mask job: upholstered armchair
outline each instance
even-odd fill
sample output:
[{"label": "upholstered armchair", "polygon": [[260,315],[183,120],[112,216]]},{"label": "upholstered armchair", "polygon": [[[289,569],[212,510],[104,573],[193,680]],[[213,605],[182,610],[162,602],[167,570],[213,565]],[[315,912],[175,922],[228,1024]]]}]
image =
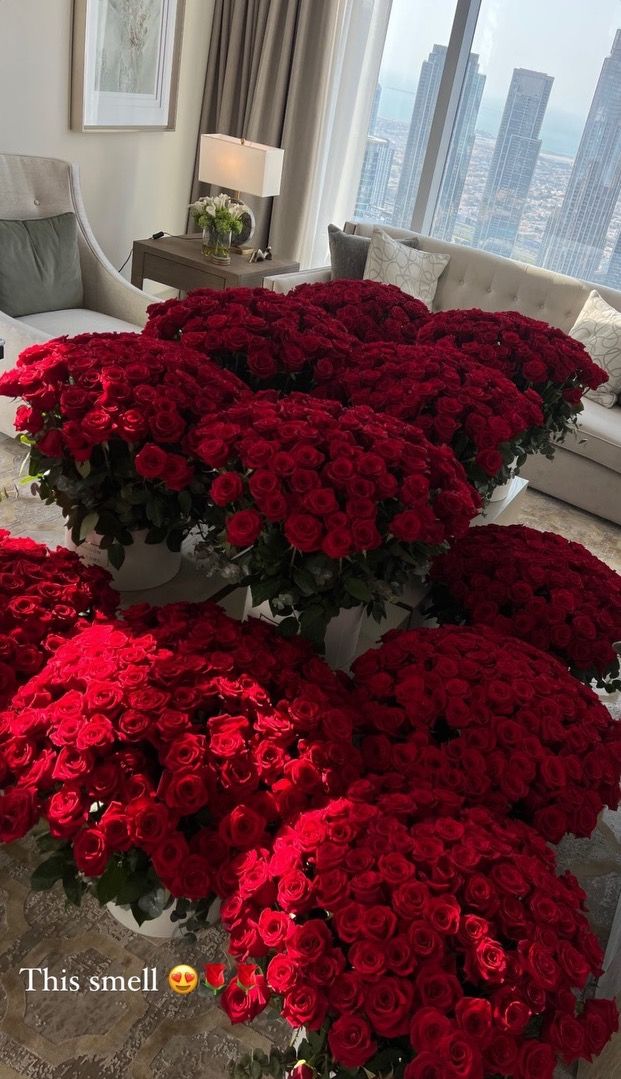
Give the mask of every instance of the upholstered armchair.
[{"label": "upholstered armchair", "polygon": [[[40,312],[15,318],[0,311],[0,339],[4,339],[4,359],[0,359],[0,372],[12,368],[20,352],[31,345],[61,335],[100,331],[139,331],[145,323],[147,306],[154,299],[131,285],[116,271],[99,246],[87,219],[80,191],[78,166],[57,159],[0,153],[0,220],[21,220],[50,217],[69,212],[76,215],[79,255],[84,297],[82,307]],[[17,403],[0,396],[0,432],[15,435],[13,423]]]}]

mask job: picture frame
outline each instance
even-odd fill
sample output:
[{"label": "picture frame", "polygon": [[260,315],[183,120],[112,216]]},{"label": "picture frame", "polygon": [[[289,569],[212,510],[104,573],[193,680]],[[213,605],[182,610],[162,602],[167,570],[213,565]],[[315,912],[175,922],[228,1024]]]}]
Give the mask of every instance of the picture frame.
[{"label": "picture frame", "polygon": [[70,124],[72,130],[83,132],[155,131],[171,130],[175,128],[185,0],[74,0],[73,11]]}]

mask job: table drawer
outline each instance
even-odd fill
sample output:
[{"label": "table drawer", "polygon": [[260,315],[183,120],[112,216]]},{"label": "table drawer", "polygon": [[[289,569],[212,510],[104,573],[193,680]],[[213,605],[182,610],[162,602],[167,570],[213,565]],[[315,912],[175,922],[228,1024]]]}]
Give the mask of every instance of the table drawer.
[{"label": "table drawer", "polygon": [[143,272],[143,277],[186,292],[198,288],[224,289],[225,285],[225,279],[215,273],[181,264],[165,258],[146,253],[144,257]]}]

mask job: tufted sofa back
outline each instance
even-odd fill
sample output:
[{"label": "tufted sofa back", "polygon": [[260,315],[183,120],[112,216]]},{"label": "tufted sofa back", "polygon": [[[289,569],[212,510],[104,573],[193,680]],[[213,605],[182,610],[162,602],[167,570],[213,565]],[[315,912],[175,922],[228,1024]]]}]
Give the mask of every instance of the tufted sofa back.
[{"label": "tufted sofa back", "polygon": [[[590,284],[544,269],[494,255],[472,248],[419,235],[420,250],[449,255],[450,261],[439,280],[433,310],[480,308],[491,311],[514,310],[524,315],[547,322],[566,331],[572,327],[591,289],[595,288],[612,307],[621,311],[621,291]],[[351,234],[370,236],[377,224],[348,221],[343,230]],[[382,226],[383,231],[396,238],[400,238],[416,235],[409,230]]]}]

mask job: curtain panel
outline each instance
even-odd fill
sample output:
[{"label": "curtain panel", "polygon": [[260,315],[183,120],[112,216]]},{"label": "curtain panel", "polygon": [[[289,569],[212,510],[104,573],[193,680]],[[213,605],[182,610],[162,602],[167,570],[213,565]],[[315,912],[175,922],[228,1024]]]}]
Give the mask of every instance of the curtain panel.
[{"label": "curtain panel", "polygon": [[[372,104],[392,0],[216,0],[199,132],[226,134],[285,148],[281,194],[276,200],[242,196],[251,205],[258,224],[253,243],[263,247],[269,238],[276,255],[298,259],[303,267],[323,261],[327,254],[327,225],[332,218],[340,223],[353,211]],[[192,200],[207,191],[206,185],[199,185],[197,149]]]}]

